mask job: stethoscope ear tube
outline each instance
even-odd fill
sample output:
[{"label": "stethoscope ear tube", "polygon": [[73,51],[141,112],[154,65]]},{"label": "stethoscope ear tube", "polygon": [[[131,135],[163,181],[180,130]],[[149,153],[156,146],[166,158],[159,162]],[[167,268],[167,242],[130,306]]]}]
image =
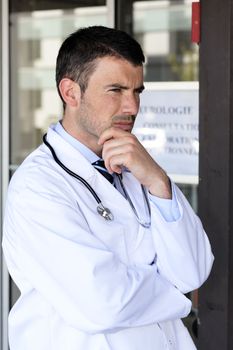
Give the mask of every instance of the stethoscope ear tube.
[{"label": "stethoscope ear tube", "polygon": [[46,138],[47,134],[46,133],[43,137],[43,141],[45,145],[49,148],[56,163],[67,173],[78,180],[88,189],[95,199],[98,204],[97,208],[97,212],[106,220],[111,221],[113,220],[113,215],[109,209],[103,206],[103,205],[100,199],[96,193],[86,180],[82,178],[82,177],[75,173],[64,165],[59,159],[56,154],[53,148],[47,140]]},{"label": "stethoscope ear tube", "polygon": [[131,199],[122,181],[122,179],[121,174],[117,174],[117,177],[119,181],[119,183],[121,187],[125,197],[129,203],[131,208],[133,211],[136,217],[139,224],[145,228],[149,228],[151,225],[151,211],[149,201],[146,192],[145,188],[142,184],[141,187],[141,188],[146,207],[148,211],[148,221],[145,221],[141,220]]}]

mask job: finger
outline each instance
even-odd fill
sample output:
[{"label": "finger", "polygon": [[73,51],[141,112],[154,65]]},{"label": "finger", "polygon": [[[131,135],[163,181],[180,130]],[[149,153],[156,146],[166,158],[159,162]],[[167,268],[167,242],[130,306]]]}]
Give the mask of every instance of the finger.
[{"label": "finger", "polygon": [[118,147],[130,144],[135,144],[138,142],[135,142],[134,138],[130,137],[132,136],[126,135],[128,136],[124,136],[124,137],[107,140],[103,145],[102,155],[112,149]]},{"label": "finger", "polygon": [[110,158],[109,163],[109,167],[113,173],[114,172],[120,174],[122,173],[122,169],[124,160],[124,154],[118,154]]},{"label": "finger", "polygon": [[114,147],[109,148],[111,149],[103,150],[102,154],[103,160],[104,158],[105,165],[109,172],[110,171],[115,171],[111,166],[113,163],[112,164],[111,162],[113,157],[120,155],[124,156],[121,159],[121,163],[117,164],[114,163],[114,164],[115,165],[119,165],[120,169],[121,169],[122,166],[128,166],[127,161],[127,154],[130,154],[128,153],[133,152],[133,149],[131,145],[129,144],[122,144],[124,145],[119,145],[113,148]]},{"label": "finger", "polygon": [[116,128],[112,127],[108,129],[107,129],[101,134],[99,139],[98,142],[99,145],[102,145],[107,141],[111,139],[120,138],[129,135],[129,132],[123,130],[119,128]]}]

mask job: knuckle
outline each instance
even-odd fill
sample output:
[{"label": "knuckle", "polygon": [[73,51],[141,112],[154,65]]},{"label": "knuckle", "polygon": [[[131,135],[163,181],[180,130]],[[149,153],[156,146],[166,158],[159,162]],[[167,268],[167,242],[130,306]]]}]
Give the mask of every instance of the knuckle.
[{"label": "knuckle", "polygon": [[129,162],[130,163],[133,159],[134,152],[131,150],[130,149],[127,153],[126,158],[127,158],[127,162]]},{"label": "knuckle", "polygon": [[131,134],[129,138],[129,142],[134,145],[138,144],[137,143],[137,139],[135,135]]},{"label": "knuckle", "polygon": [[135,146],[132,144],[128,144],[127,148],[129,153],[132,154],[135,152]]}]

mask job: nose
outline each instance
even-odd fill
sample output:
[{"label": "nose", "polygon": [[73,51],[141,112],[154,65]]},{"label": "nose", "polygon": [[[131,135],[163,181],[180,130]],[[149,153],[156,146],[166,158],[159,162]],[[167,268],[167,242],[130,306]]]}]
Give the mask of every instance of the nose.
[{"label": "nose", "polygon": [[139,104],[140,100],[138,94],[130,94],[126,96],[125,96],[122,103],[122,110],[123,114],[130,115],[137,115],[139,107]]}]

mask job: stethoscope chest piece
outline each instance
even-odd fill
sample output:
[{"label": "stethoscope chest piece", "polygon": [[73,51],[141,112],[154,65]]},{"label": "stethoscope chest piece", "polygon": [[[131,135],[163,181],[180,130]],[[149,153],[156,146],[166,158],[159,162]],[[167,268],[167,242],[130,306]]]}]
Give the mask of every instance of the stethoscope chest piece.
[{"label": "stethoscope chest piece", "polygon": [[108,208],[104,207],[102,203],[99,203],[98,207],[97,205],[97,210],[98,214],[104,218],[105,220],[109,221],[113,221],[114,217],[110,210]]}]

